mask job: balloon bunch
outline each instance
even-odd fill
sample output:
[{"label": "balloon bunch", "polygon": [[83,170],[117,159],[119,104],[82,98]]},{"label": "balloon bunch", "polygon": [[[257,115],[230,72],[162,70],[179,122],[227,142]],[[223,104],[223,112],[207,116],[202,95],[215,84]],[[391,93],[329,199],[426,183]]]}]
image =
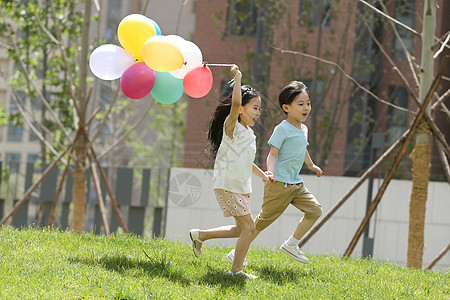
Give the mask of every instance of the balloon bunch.
[{"label": "balloon bunch", "polygon": [[92,52],[89,63],[92,73],[102,80],[114,80],[120,78],[120,86],[123,93],[131,99],[140,99],[150,94],[156,101],[167,104],[174,103],[180,99],[184,92],[195,99],[205,96],[212,89],[213,79],[211,71],[207,65],[202,63],[203,58],[201,51],[197,45],[176,35],[162,35],[161,30],[157,23],[151,19],[139,14],[131,14],[120,21],[117,32],[119,41],[122,47],[111,44],[101,45]]}]

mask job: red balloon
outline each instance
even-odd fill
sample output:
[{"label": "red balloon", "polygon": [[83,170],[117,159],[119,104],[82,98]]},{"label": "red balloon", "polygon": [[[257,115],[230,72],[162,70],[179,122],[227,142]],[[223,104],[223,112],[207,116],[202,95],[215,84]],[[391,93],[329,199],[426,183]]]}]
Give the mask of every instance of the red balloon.
[{"label": "red balloon", "polygon": [[208,94],[212,87],[213,83],[213,78],[212,73],[209,67],[205,65],[203,65],[192,69],[187,72],[183,80],[183,84],[184,90],[188,95],[194,98],[200,98]]},{"label": "red balloon", "polygon": [[148,95],[151,91],[154,85],[155,81],[155,71],[151,69],[143,62],[139,62],[134,64],[125,70],[120,80],[120,84],[122,92],[129,98],[134,99],[140,99]]}]

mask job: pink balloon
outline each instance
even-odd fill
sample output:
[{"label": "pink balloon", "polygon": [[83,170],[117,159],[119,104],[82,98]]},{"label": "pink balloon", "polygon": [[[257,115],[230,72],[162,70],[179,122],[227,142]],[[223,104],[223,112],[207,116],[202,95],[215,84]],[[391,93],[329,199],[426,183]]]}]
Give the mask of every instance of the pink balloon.
[{"label": "pink balloon", "polygon": [[134,99],[140,99],[148,95],[151,91],[154,85],[155,81],[155,71],[149,68],[144,62],[134,64],[124,71],[120,80],[120,84],[122,92],[129,98]]},{"label": "pink balloon", "polygon": [[205,65],[203,65],[194,68],[187,72],[183,80],[183,84],[184,90],[188,95],[194,98],[200,98],[208,94],[212,87],[213,83],[213,78],[212,73],[209,67]]}]

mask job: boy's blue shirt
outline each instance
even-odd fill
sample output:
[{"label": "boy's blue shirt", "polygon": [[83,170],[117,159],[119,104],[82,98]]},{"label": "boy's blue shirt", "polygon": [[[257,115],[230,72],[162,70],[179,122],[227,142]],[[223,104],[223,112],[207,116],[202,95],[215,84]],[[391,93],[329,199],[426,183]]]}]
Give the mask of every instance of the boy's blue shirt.
[{"label": "boy's blue shirt", "polygon": [[281,182],[291,184],[295,184],[303,182],[303,180],[299,175],[303,165],[307,147],[309,144],[307,140],[308,130],[307,126],[302,124],[302,130],[298,129],[287,121],[283,120],[280,124],[276,126],[268,142],[269,145],[279,149],[276,161],[275,172],[275,180]]}]

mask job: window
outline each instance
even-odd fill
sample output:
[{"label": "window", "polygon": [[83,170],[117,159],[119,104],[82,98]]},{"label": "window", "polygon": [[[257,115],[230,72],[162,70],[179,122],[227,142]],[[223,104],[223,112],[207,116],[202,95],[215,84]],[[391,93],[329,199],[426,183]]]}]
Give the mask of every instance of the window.
[{"label": "window", "polygon": [[119,0],[110,0],[111,1],[108,1],[107,26],[106,24],[105,38],[109,43],[113,42],[117,42],[116,34],[118,25],[120,21],[121,11],[121,1]]},{"label": "window", "polygon": [[[23,126],[21,125],[17,125],[11,122],[8,123],[7,136],[7,141],[12,142],[18,142],[22,141],[23,131]],[[18,109],[14,101],[14,100],[11,99],[10,103],[9,112],[11,114],[16,114],[18,113]]]},{"label": "window", "polygon": [[243,1],[230,0],[228,8],[227,31],[228,35],[233,36],[256,36],[257,13],[255,5],[255,0],[241,0]]},{"label": "window", "polygon": [[22,141],[23,131],[23,127],[21,126],[16,126],[15,124],[9,123],[8,126],[7,136],[7,140],[10,142],[18,142]]},{"label": "window", "polygon": [[[391,145],[403,134],[407,127],[408,113],[404,111],[399,110],[393,107],[389,106],[387,114],[387,121],[386,128],[388,133],[387,138],[387,142]],[[389,102],[401,107],[407,108],[409,96],[405,88],[401,86],[389,86]]]},{"label": "window", "polygon": [[324,88],[325,82],[322,80],[317,80],[316,83],[316,91],[313,90],[314,86],[314,81],[312,80],[308,80],[304,81],[305,84],[308,88],[310,94],[311,100],[311,104],[312,108],[315,112],[315,116],[321,116],[322,112],[322,108],[324,103],[324,96],[325,92]]},{"label": "window", "polygon": [[[35,133],[30,127],[29,129],[29,140],[30,142],[37,141],[39,140],[38,136]],[[41,129],[37,123],[35,122],[33,122],[34,127],[39,131],[41,131]]]},{"label": "window", "polygon": [[318,27],[319,25],[323,27],[330,27],[331,4],[331,0],[301,0],[300,4],[299,25],[303,27]]},{"label": "window", "polygon": [[6,153],[5,160],[6,164],[9,168],[10,175],[11,174],[17,174],[19,171],[21,156],[21,154],[19,153]]},{"label": "window", "polygon": [[28,154],[27,158],[27,162],[32,163],[33,163],[37,162],[39,158],[39,154]]},{"label": "window", "polygon": [[[395,2],[395,18],[412,29],[414,27],[415,9],[415,1],[409,0],[401,0]],[[395,25],[402,41],[408,51],[411,52],[413,48],[413,33],[402,27],[398,25]],[[393,57],[396,59],[405,59],[405,55],[403,51],[401,43],[394,34],[393,53]]]}]

